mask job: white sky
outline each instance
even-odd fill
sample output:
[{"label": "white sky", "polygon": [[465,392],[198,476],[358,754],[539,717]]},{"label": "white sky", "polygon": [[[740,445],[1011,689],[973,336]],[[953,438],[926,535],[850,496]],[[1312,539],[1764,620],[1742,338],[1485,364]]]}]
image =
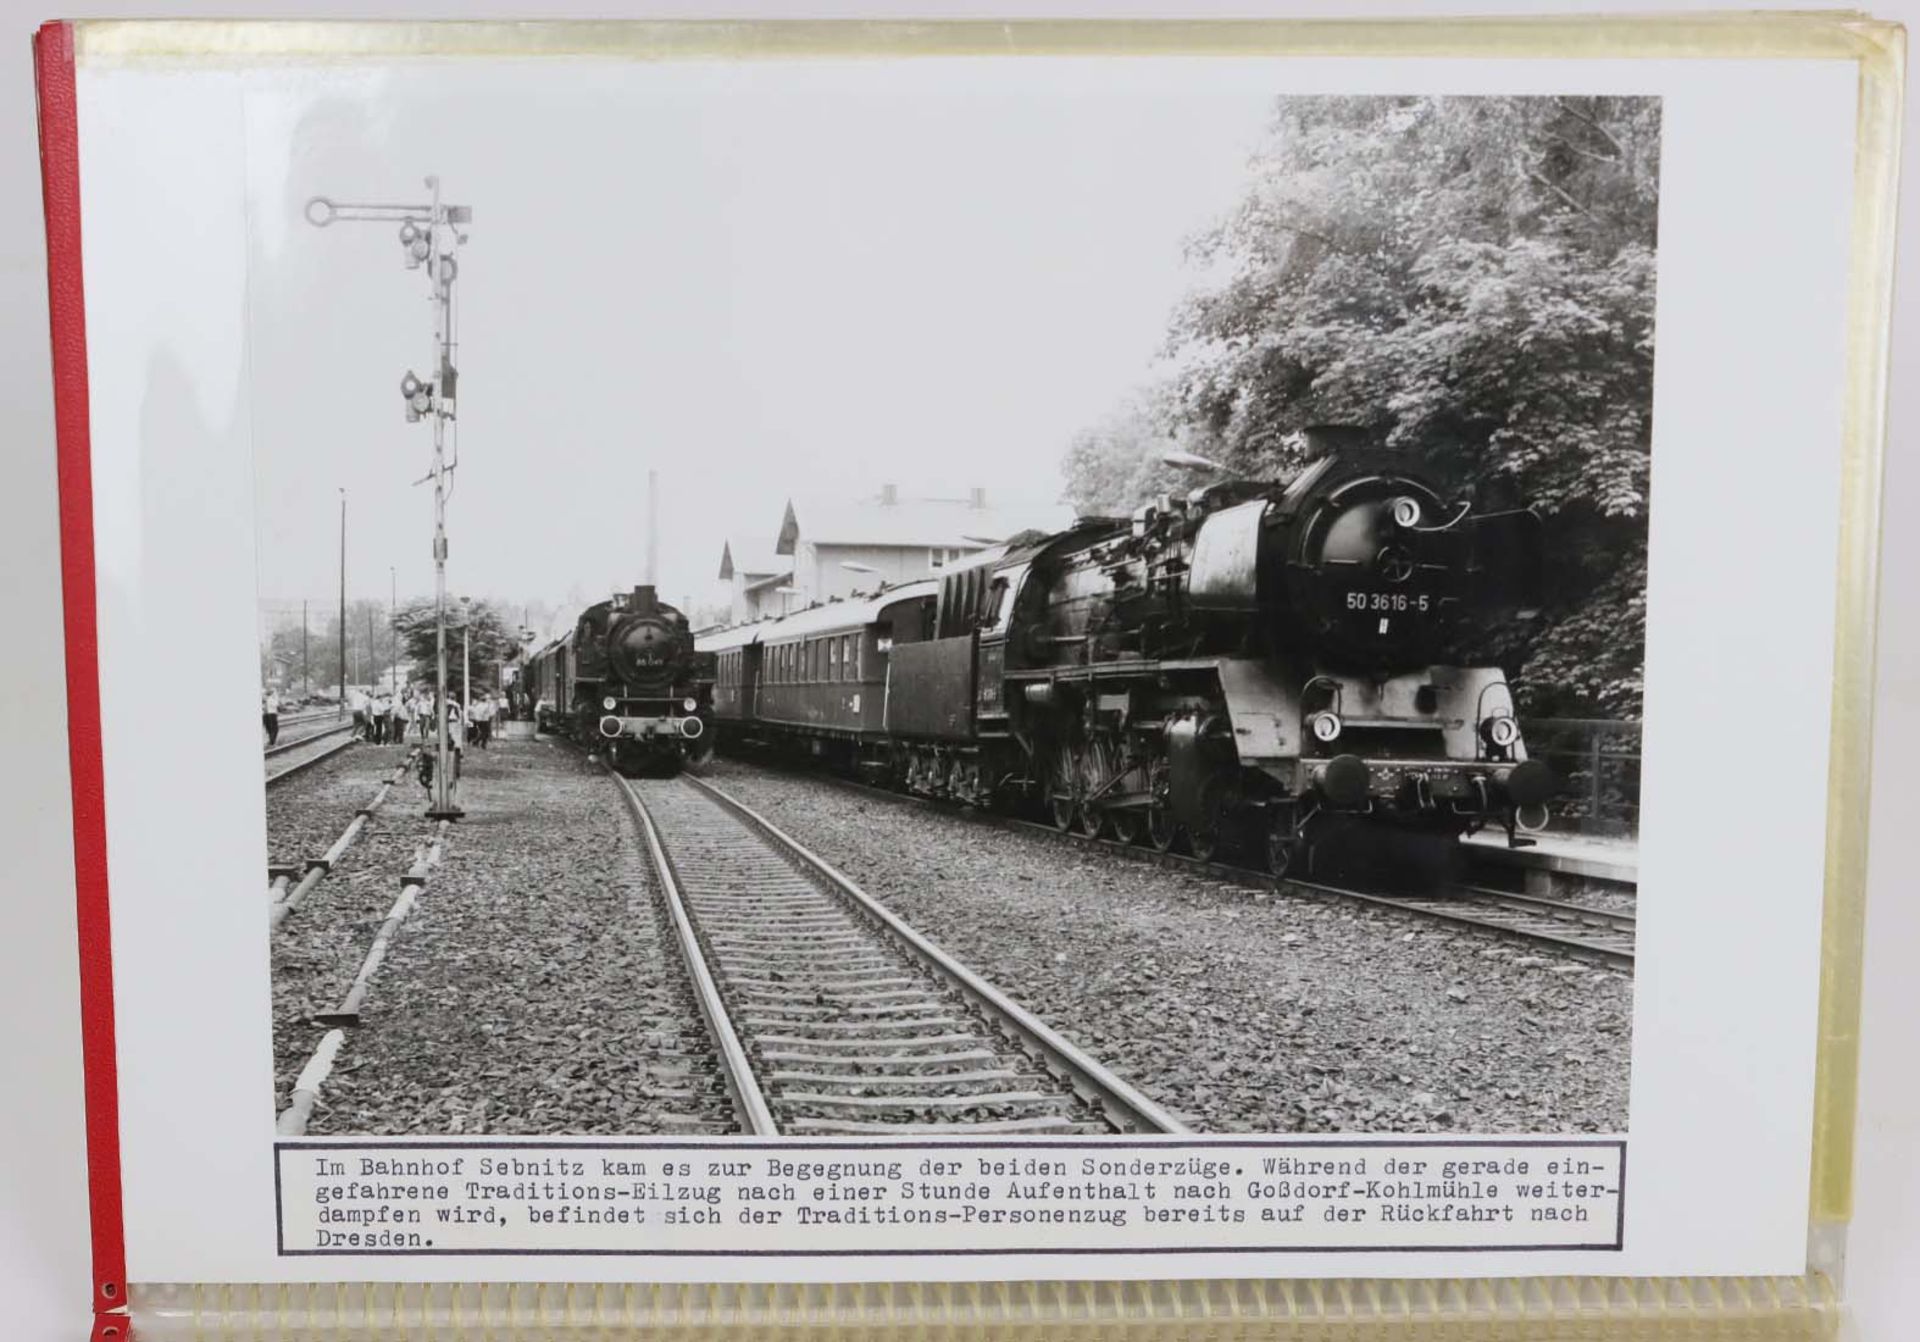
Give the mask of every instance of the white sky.
[{"label": "white sky", "polygon": [[460,274],[460,473],[450,512],[452,590],[522,601],[630,587],[643,569],[646,470],[661,472],[663,595],[714,597],[722,538],[736,531],[771,536],[789,494],[865,494],[892,480],[908,495],[985,486],[995,502],[1056,500],[1069,436],[1108,413],[1149,377],[1175,303],[1196,284],[1183,244],[1236,205],[1278,89],[1256,62],[1023,60],[774,63],[470,62],[273,73],[247,99],[253,261],[249,328],[264,600],[330,599],[337,582],[338,487],[349,490],[348,595],[385,597],[392,565],[402,597],[431,590],[430,531],[429,426],[406,424],[397,387],[404,370],[430,370],[431,315],[424,272],[405,270],[393,224],[307,225],[306,200],[403,202],[424,199],[426,172],[475,212]]}]

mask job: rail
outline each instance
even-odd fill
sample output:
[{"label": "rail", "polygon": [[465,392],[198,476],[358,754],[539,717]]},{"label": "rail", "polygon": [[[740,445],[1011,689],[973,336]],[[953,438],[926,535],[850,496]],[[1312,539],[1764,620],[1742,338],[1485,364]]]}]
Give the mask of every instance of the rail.
[{"label": "rail", "polygon": [[681,944],[738,1094],[759,1097],[766,1116],[743,1111],[743,1121],[788,1134],[956,1132],[1182,1132],[1180,1122],[874,900],[852,881],[729,793],[703,781],[684,778],[641,785],[618,779],[642,827],[663,888],[670,890]]}]

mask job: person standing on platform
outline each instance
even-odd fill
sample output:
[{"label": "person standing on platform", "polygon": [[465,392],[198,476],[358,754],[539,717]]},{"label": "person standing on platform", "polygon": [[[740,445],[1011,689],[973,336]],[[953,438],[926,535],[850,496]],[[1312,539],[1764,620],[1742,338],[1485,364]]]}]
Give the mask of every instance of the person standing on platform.
[{"label": "person standing on platform", "polygon": [[494,702],[490,695],[483,695],[472,703],[471,710],[474,741],[478,748],[486,750],[489,746],[491,731],[491,725],[494,713]]},{"label": "person standing on platform", "polygon": [[414,717],[418,724],[420,740],[424,743],[428,741],[432,733],[433,714],[432,709],[432,701],[423,687],[417,692],[414,705]]},{"label": "person standing on platform", "polygon": [[347,691],[347,704],[352,713],[353,725],[352,736],[356,739],[369,739],[368,700],[363,691],[356,687]]},{"label": "person standing on platform", "polygon": [[276,691],[269,686],[263,693],[261,702],[262,712],[262,722],[268,746],[276,745],[279,725],[280,700]]},{"label": "person standing on platform", "polygon": [[392,710],[390,739],[392,743],[404,745],[410,716],[408,697],[404,691],[394,696]]}]

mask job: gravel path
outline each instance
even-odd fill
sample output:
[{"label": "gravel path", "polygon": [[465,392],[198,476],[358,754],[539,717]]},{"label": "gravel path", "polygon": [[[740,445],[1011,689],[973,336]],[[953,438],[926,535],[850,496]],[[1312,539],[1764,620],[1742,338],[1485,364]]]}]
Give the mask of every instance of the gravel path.
[{"label": "gravel path", "polygon": [[811,847],[958,957],[1200,1130],[1271,1132],[1620,1132],[1626,1125],[1632,1001],[1630,978],[1402,915],[1213,881],[1080,850],[1042,836],[1012,833],[950,813],[859,794],[827,783],[722,759],[706,775]]},{"label": "gravel path", "polygon": [[[308,858],[320,856],[350,823],[357,809],[367,804],[406,756],[402,748],[361,744],[265,790],[269,862],[296,865]],[[405,781],[395,789],[390,807],[414,801],[421,795],[418,784]]]},{"label": "gravel path", "polygon": [[[569,750],[544,742],[501,742],[488,752],[469,750],[458,802],[468,814],[451,829],[445,855],[391,948],[323,1094],[309,1131],[318,1134],[592,1134],[730,1131],[732,1110],[713,1065],[670,934],[655,903],[639,842],[612,780]],[[275,948],[277,1047],[279,1104],[322,1031],[304,1022],[343,993],[399,889],[397,878],[425,830],[417,788],[390,804],[411,823],[389,823],[362,897],[326,901],[328,914]]]}]

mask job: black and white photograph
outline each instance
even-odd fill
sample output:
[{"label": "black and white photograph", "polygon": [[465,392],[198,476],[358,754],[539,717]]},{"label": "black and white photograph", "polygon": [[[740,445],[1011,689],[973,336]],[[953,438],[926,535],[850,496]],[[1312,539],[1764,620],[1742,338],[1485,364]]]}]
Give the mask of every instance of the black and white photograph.
[{"label": "black and white photograph", "polygon": [[779,82],[600,71],[524,103],[450,71],[351,97],[326,84],[269,99],[249,171],[249,341],[276,1122],[282,1136],[1070,1136],[1078,1134],[1625,1134],[1629,1121],[1662,105],[1658,96],[1299,93],[1247,81],[985,86],[906,75],[841,84],[832,66]]}]

